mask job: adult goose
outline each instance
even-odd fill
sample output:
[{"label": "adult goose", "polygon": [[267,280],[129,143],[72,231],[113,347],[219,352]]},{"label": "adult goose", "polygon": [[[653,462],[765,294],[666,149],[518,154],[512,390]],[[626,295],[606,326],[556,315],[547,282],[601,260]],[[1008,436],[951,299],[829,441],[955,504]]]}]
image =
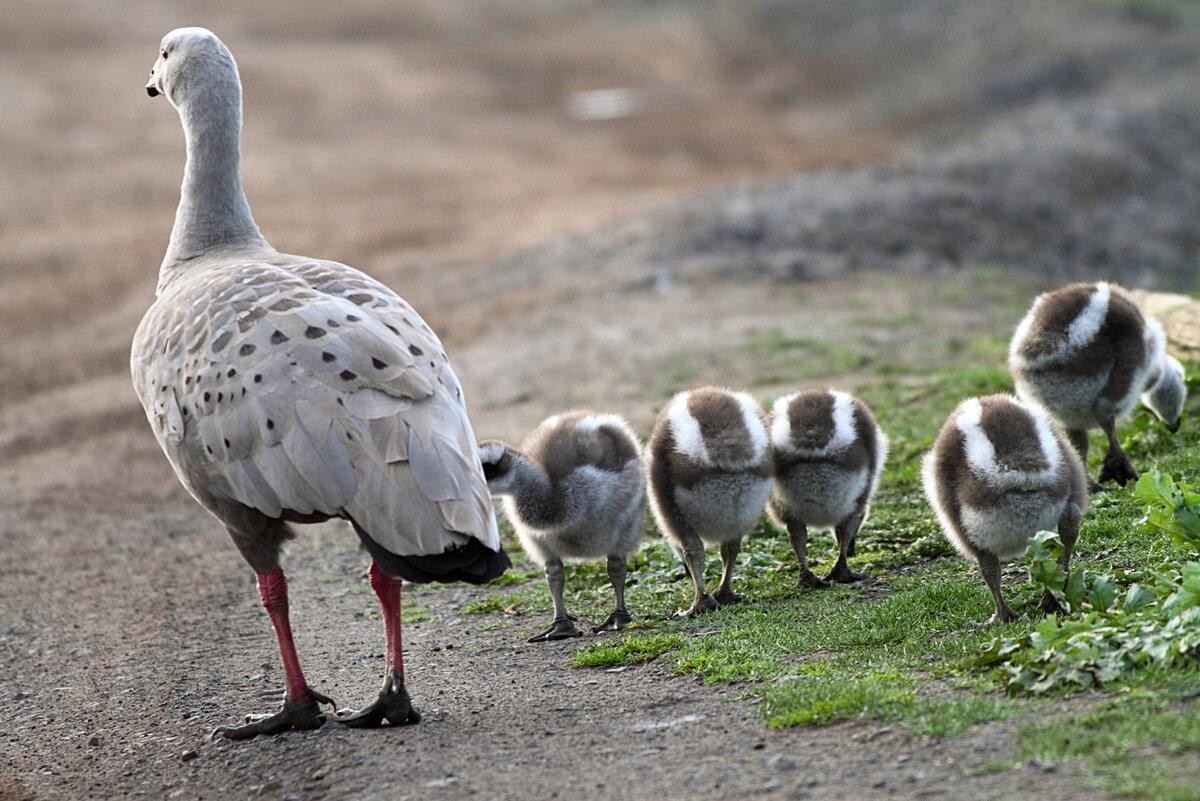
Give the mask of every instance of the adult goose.
[{"label": "adult goose", "polygon": [[419,721],[405,688],[400,623],[400,582],[486,582],[507,568],[462,391],[438,339],[413,308],[384,285],[343,264],[279,253],[265,241],[252,218],[240,181],[241,84],[235,61],[226,46],[210,31],[195,27],[173,30],[163,40],[146,89],[151,97],[164,96],[181,115],[188,155],[175,222],[159,275],[156,299],[136,331],[130,358],[134,385],[158,441],[186,490],[221,521],[257,577],[258,590],[276,633],[286,679],[284,710],[242,726],[221,727],[216,732],[235,739],[323,725],[326,719],[318,704],[333,702],[307,685],[291,637],[285,576],[280,565],[281,545],[295,535],[288,524],[348,519],[373,559],[367,575],[381,605],[387,645],[387,673],[379,699],[360,712],[338,720],[354,728]]}]

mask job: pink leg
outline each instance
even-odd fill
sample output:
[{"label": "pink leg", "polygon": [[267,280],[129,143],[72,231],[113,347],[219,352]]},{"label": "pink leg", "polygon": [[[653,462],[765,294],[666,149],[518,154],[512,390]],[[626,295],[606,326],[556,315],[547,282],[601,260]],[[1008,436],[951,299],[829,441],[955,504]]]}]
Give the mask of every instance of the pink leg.
[{"label": "pink leg", "polygon": [[369,582],[380,602],[385,631],[387,670],[396,672],[402,679],[404,673],[401,631],[401,581],[390,576],[383,572],[376,562],[372,561],[368,574]]},{"label": "pink leg", "polygon": [[286,694],[283,710],[279,713],[250,722],[242,726],[218,728],[215,733],[231,739],[248,739],[260,734],[273,734],[292,729],[314,729],[324,724],[326,717],[320,710],[319,703],[333,703],[330,699],[308,687],[301,670],[292,636],[288,614],[287,582],[281,567],[257,576],[257,585],[263,605],[269,615],[276,634],[286,679]]},{"label": "pink leg", "polygon": [[385,628],[387,668],[383,687],[377,700],[359,712],[336,719],[349,727],[375,727],[383,725],[384,719],[393,725],[413,724],[420,720],[420,714],[411,706],[411,702],[404,685],[404,671],[401,634],[400,605],[401,580],[388,576],[373,560],[368,572],[369,583],[379,599]]},{"label": "pink leg", "polygon": [[257,584],[262,603],[269,616],[276,634],[286,681],[286,698],[290,701],[295,702],[305,699],[308,688],[299,663],[291,631],[288,610],[287,581],[281,567],[270,572],[257,575]]}]

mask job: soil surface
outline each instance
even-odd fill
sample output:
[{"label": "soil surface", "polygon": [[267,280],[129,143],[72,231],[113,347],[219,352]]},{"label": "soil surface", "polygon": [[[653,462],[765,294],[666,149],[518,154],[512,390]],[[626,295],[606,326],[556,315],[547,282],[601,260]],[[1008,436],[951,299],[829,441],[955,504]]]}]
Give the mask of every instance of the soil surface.
[{"label": "soil surface", "polygon": [[[282,678],[273,636],[248,570],[217,524],[184,493],[155,444],[127,378],[128,342],[151,298],[178,196],[184,149],[176,113],[142,91],[160,36],[180,24],[212,27],[235,52],[245,85],[244,171],[247,194],[264,235],[283,251],[344,260],[395,286],[441,334],[467,392],[477,434],[515,440],[544,416],[579,404],[625,414],[642,434],[671,392],[704,381],[751,387],[761,397],[804,383],[870,381],[874,358],[933,368],[970,358],[970,338],[1008,332],[1036,290],[1074,276],[1102,276],[1167,290],[1195,287],[1200,239],[1200,42],[1194,19],[1130,14],[1114,4],[911,0],[692,2],[477,2],[212,4],[0,1],[0,577],[0,799],[155,798],[950,798],[1095,797],[1075,766],[978,770],[1012,755],[1015,723],[982,726],[966,737],[936,742],[869,720],[813,729],[767,730],[742,686],[704,685],[655,665],[608,671],[569,669],[568,654],[591,641],[526,645],[541,619],[495,628],[462,607],[494,590],[455,586],[406,589],[408,685],[425,719],[417,726],[363,733],[334,726],[239,744],[208,738],[213,727],[278,707]],[[342,525],[309,527],[287,554],[294,630],[309,681],[347,707],[373,698],[383,670],[381,623],[363,575],[367,560]],[[800,372],[783,342],[817,341]],[[1005,292],[995,292],[995,270],[1012,271]]]}]

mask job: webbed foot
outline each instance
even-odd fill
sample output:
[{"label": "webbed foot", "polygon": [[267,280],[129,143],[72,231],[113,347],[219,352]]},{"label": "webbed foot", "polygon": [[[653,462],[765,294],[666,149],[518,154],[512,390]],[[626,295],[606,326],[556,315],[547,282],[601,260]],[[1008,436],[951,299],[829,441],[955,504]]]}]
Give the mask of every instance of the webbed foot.
[{"label": "webbed foot", "polygon": [[868,578],[868,574],[861,572],[856,572],[851,570],[843,563],[834,568],[825,578],[826,582],[847,583],[852,583],[864,580]]},{"label": "webbed foot", "polygon": [[377,700],[361,710],[351,714],[334,717],[330,719],[352,728],[373,728],[382,726],[384,719],[394,726],[419,723],[421,715],[413,708],[402,677],[393,669],[386,678]]},{"label": "webbed foot", "polygon": [[617,631],[632,622],[632,617],[625,609],[617,609],[610,614],[601,625],[593,628],[593,633],[597,633],[603,631]]},{"label": "webbed foot", "polygon": [[809,570],[805,569],[801,571],[795,586],[799,588],[809,588],[813,589],[826,588],[830,586],[829,582],[820,578]]},{"label": "webbed foot", "polygon": [[1055,613],[1062,611],[1061,606],[1051,593],[1044,594],[1037,607],[1042,612],[1046,614]]},{"label": "webbed foot", "polygon": [[728,588],[723,588],[712,594],[712,598],[716,601],[719,606],[724,606],[737,603],[743,601],[743,595],[735,592]]},{"label": "webbed foot", "polygon": [[1110,479],[1115,480],[1122,488],[1130,481],[1136,481],[1139,476],[1123,452],[1116,454],[1109,454],[1105,457],[1099,477],[1099,482],[1102,484]]},{"label": "webbed foot", "polygon": [[1001,610],[997,610],[991,617],[984,621],[971,624],[973,628],[982,629],[998,623],[1005,623],[1019,620],[1019,616],[1010,608],[1006,606]]},{"label": "webbed foot", "polygon": [[547,642],[583,636],[581,632],[577,629],[573,622],[573,618],[569,617],[555,619],[550,627],[546,630],[529,638],[527,642]]},{"label": "webbed foot", "polygon": [[291,730],[310,730],[320,728],[328,718],[319,708],[319,704],[335,705],[331,699],[308,687],[306,697],[298,701],[285,700],[281,711],[273,715],[247,715],[247,724],[239,726],[221,726],[214,730],[212,737],[221,736],[233,740],[249,739],[261,734],[269,735]]},{"label": "webbed foot", "polygon": [[674,619],[693,618],[701,614],[718,610],[719,606],[718,602],[709,594],[705,594],[694,601],[691,607],[685,610],[678,611],[672,616]]}]

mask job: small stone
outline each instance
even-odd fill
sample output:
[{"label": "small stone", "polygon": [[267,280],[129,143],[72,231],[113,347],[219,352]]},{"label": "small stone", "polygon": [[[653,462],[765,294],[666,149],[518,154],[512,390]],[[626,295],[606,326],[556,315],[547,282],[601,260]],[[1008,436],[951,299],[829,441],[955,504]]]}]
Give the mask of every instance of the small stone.
[{"label": "small stone", "polygon": [[276,780],[272,780],[258,787],[257,791],[255,793],[256,796],[262,796],[275,791],[279,790],[283,787],[280,782]]},{"label": "small stone", "polygon": [[71,656],[81,658],[91,656],[92,652],[89,648],[83,647],[77,647],[69,652]]},{"label": "small stone", "polygon": [[198,752],[192,749],[187,750],[183,751],[180,757],[183,762],[189,762],[199,757]]},{"label": "small stone", "polygon": [[769,768],[774,771],[781,772],[791,771],[796,769],[797,765],[795,761],[788,757],[783,755],[774,755],[768,759],[767,763]]},{"label": "small stone", "polygon": [[23,691],[17,691],[11,696],[11,700],[18,701],[26,699],[30,697],[30,694]]},{"label": "small stone", "polygon": [[95,747],[99,746],[101,741],[98,736],[92,736],[87,743],[90,746]]}]

